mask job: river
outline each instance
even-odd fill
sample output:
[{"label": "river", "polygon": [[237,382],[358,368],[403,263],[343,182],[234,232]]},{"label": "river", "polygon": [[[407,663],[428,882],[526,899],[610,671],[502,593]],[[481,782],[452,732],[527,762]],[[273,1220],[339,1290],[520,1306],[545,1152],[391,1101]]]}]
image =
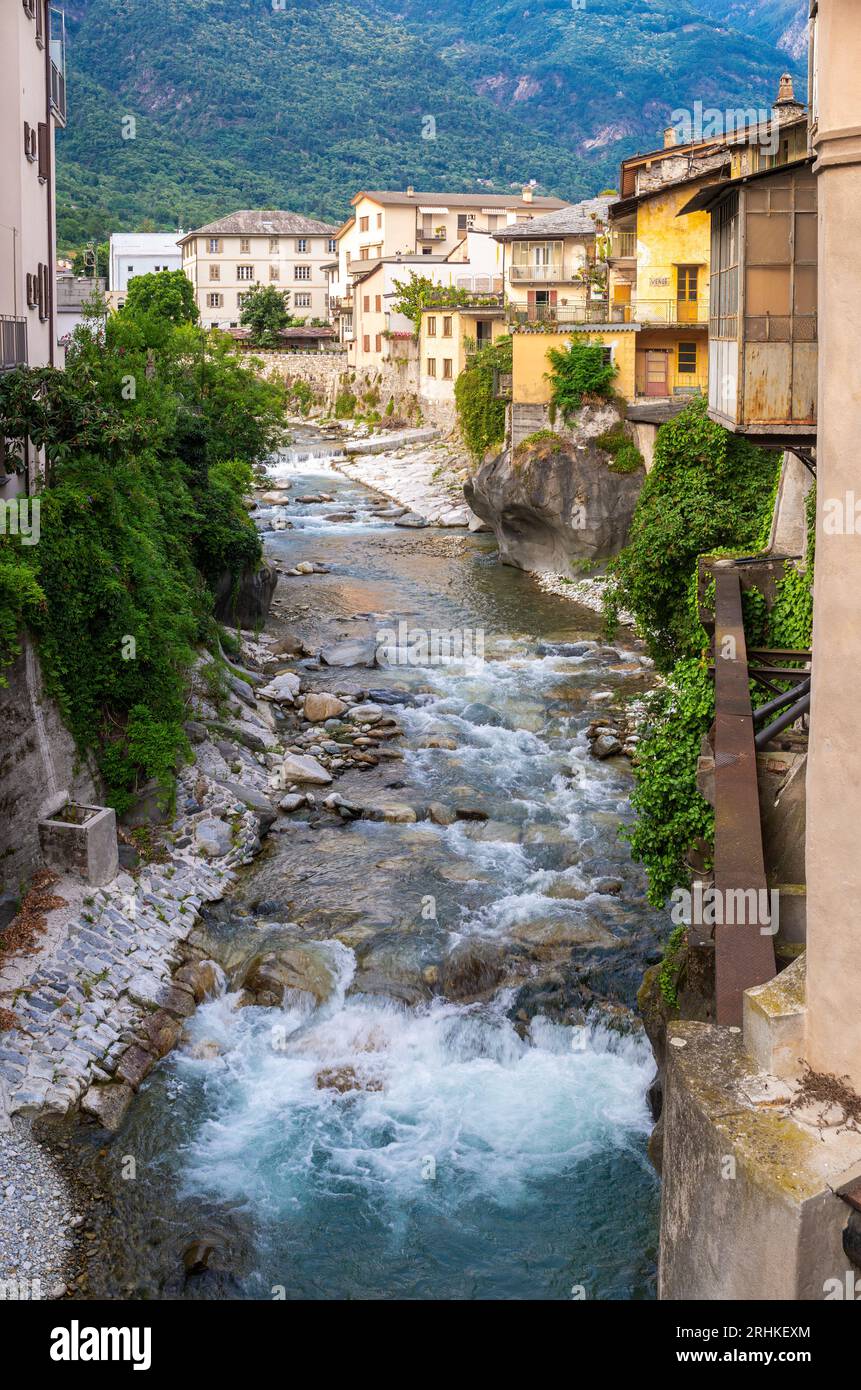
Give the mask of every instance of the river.
[{"label": "river", "polygon": [[[336,984],[323,1004],[294,993],[280,1009],[244,1007],[230,990],[199,1008],[184,1043],[146,1081],[120,1139],[107,1151],[85,1132],[80,1136],[104,1192],[89,1297],[351,1299],[645,1299],[653,1297],[659,1187],[645,1152],[651,1121],[643,1095],[655,1068],[633,1010],[642,969],[660,956],[659,920],[646,903],[644,877],[617,831],[630,814],[631,772],[625,760],[594,761],[584,735],[589,720],[650,683],[632,637],[604,646],[598,615],[540,589],[529,575],[498,565],[492,535],[399,527],[378,515],[369,491],[332,470],[320,437],[308,428],[275,467],[297,497],[326,491],[335,503],[292,503],[266,515],[287,517],[292,529],[266,532],[267,554],[283,565],[322,560],[330,572],[280,580],[286,609],[270,628],[299,630],[310,644],[399,630],[456,633],[468,654],[446,662],[392,664],[379,671],[307,669],[308,685],[332,690],[345,682],[392,690],[403,756],[338,779],[338,792],[366,803],[370,788],[412,806],[440,803],[471,813],[447,826],[425,817],[399,824],[297,812],[206,922],[201,937],[226,966],[283,937],[312,943]],[[349,1077],[342,1090],[324,1080]]]}]

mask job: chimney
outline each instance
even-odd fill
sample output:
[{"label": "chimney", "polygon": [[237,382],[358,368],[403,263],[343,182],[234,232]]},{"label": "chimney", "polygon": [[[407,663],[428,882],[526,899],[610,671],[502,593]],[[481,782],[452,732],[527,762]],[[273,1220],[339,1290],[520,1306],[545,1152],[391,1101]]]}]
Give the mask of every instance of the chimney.
[{"label": "chimney", "polygon": [[406,196],[409,198],[413,198],[415,195],[415,191],[414,186],[408,184],[406,191]]},{"label": "chimney", "polygon": [[794,93],[793,82],[790,74],[784,73],[780,78],[778,95],[776,105],[786,104],[790,103],[797,104],[795,100]]},{"label": "chimney", "polygon": [[533,201],[534,195],[534,191],[531,184],[528,184],[522,187],[522,199],[524,203],[531,204]]},{"label": "chimney", "polygon": [[670,148],[675,146],[677,142],[677,133],[675,127],[671,125],[664,129],[663,138],[663,144],[664,148]]}]

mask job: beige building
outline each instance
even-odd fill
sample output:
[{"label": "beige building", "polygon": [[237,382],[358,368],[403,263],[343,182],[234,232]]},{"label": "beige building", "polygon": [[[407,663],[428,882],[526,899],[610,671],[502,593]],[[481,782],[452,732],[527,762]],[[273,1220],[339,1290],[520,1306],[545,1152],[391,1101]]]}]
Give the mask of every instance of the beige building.
[{"label": "beige building", "polygon": [[606,233],[611,196],[593,198],[526,220],[518,220],[493,234],[504,252],[503,271],[506,300],[511,316],[516,321],[573,323],[606,322],[607,273],[603,258],[602,240]]},{"label": "beige building", "polygon": [[[563,199],[535,195],[531,186],[525,186],[519,195],[461,194],[416,191],[412,186],[403,191],[361,191],[352,200],[353,214],[337,232],[338,270],[332,277],[333,310],[343,342],[363,341],[365,331],[360,329],[352,285],[357,276],[365,276],[374,263],[390,259],[418,259],[432,265],[456,258],[471,233],[491,234],[506,227],[565,206]],[[431,270],[420,272],[436,278]]]},{"label": "beige building", "polygon": [[[0,84],[0,371],[23,364],[38,365],[53,364],[58,355],[54,292],[55,258],[54,126],[65,125],[66,111],[63,14],[46,0],[7,0],[0,8],[0,49],[3,55],[3,80]],[[0,476],[11,476],[0,492],[5,498],[33,479],[35,453],[13,466],[8,458],[0,457]]]},{"label": "beige building", "polygon": [[194,287],[196,301],[204,328],[238,328],[245,297],[255,285],[273,285],[290,294],[289,307],[294,316],[327,321],[329,317],[329,273],[326,268],[335,253],[338,227],[287,211],[241,210],[180,237],[183,269]]}]

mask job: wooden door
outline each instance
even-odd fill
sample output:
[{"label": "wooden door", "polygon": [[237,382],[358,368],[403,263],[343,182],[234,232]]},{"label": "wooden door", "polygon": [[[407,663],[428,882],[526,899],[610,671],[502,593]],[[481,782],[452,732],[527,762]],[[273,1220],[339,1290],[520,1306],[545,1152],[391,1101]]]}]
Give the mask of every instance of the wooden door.
[{"label": "wooden door", "polygon": [[669,395],[669,351],[663,350],[647,350],[645,354],[645,394],[648,396],[665,397]]}]

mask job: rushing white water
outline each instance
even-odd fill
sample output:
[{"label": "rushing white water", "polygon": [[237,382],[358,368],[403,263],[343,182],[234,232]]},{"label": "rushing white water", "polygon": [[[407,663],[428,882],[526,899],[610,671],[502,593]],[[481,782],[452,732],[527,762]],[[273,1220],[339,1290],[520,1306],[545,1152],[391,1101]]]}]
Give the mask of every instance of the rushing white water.
[{"label": "rushing white water", "polygon": [[185,1053],[176,1063],[179,1084],[203,1082],[212,1110],[188,1148],[185,1171],[186,1192],[248,1203],[258,1218],[281,1217],[321,1195],[356,1193],[394,1212],[404,1202],[440,1203],[451,1209],[478,1196],[502,1205],[528,1200],[547,1176],[561,1175],[590,1156],[643,1135],[648,1127],[643,1095],[652,1067],[648,1047],[640,1038],[616,1036],[600,1029],[561,1027],[538,1017],[524,1041],[505,1017],[506,997],[485,1008],[440,1002],[410,1011],[391,1001],[358,996],[344,1000],[340,990],[332,1002],[309,1014],[307,995],[281,1009],[235,1008],[236,996],[225,996],[202,1007],[191,1024],[192,1044],[211,1039],[221,1047],[221,1056],[200,1061]]}]

